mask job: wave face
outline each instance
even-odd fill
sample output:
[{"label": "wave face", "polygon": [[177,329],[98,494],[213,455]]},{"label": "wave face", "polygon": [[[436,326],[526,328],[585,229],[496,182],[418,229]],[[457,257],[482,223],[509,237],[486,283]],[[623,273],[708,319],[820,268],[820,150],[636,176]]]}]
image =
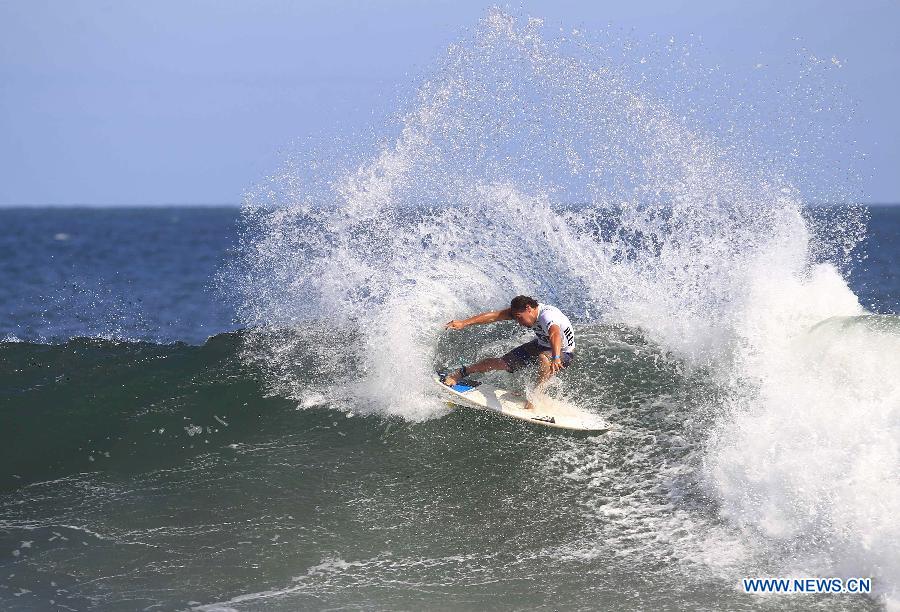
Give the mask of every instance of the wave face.
[{"label": "wave face", "polygon": [[[798,135],[783,126],[804,123],[795,106],[754,113],[732,102],[710,73],[688,61],[691,49],[662,41],[643,47],[608,33],[594,39],[575,31],[550,36],[537,18],[523,21],[494,10],[468,39],[451,47],[444,62],[399,116],[391,141],[381,141],[374,155],[349,153],[329,159],[299,155],[246,198],[245,256],[236,275],[240,316],[250,329],[243,357],[263,372],[268,390],[303,404],[326,395],[350,411],[424,421],[443,413],[427,386],[433,368],[498,353],[513,341],[487,329],[442,337],[442,323],[465,314],[497,308],[521,292],[557,305],[582,325],[621,325],[636,331],[691,373],[701,371],[716,391],[670,410],[690,421],[716,415],[692,454],[698,482],[728,525],[747,536],[726,566],[728,572],[770,572],[814,568],[821,573],[875,575],[887,600],[898,597],[897,532],[884,518],[900,509],[890,440],[897,440],[896,394],[889,382],[890,356],[877,366],[877,385],[866,367],[893,345],[892,332],[808,330],[824,320],[864,320],[865,312],[843,278],[865,231],[865,215],[853,206],[814,214],[803,207],[809,200],[846,201],[856,187],[795,161],[803,157],[823,165],[828,152],[814,143],[838,138],[822,125]],[[834,478],[816,487],[816,464],[827,458],[888,495],[872,500]],[[807,56],[803,76],[814,83],[799,96],[812,115],[823,109],[829,62]],[[846,359],[865,332],[878,335],[858,365]],[[323,357],[301,364],[296,356],[319,352]],[[581,373],[583,385],[602,372]],[[842,349],[817,351],[824,341]]]},{"label": "wave face", "polygon": [[[4,468],[0,480],[0,490],[11,490],[19,486],[94,470],[128,474],[176,465],[203,451],[210,438],[222,444],[243,439],[254,432],[259,416],[268,406],[279,406],[279,401],[263,398],[256,375],[240,365],[238,358],[240,340],[237,334],[219,334],[201,346],[173,345],[77,338],[56,346],[24,342],[0,342],[0,459]],[[259,412],[245,408],[251,403]]]},{"label": "wave face", "polygon": [[[582,325],[578,329],[581,354],[567,383],[572,394],[620,424],[618,433],[592,437],[566,434],[462,410],[422,422],[348,414],[340,399],[308,395],[304,405],[268,394],[256,371],[238,359],[254,335],[247,333],[217,335],[201,346],[161,345],[78,338],[63,345],[0,342],[0,466],[0,548],[12,552],[1,559],[0,602],[3,608],[44,610],[57,605],[75,609],[187,608],[204,605],[211,609],[304,609],[324,606],[418,609],[494,606],[497,601],[571,609],[583,607],[585,594],[595,606],[621,609],[688,602],[703,608],[741,600],[704,571],[708,534],[724,532],[697,492],[692,458],[710,420],[699,413],[686,422],[672,408],[697,404],[714,391],[702,376],[691,376],[638,334],[620,326]],[[312,333],[307,350],[293,355],[300,365],[320,362]],[[322,372],[298,366],[296,380],[312,384]],[[671,584],[689,584],[704,589],[671,591]],[[364,376],[363,368],[345,374]]]}]

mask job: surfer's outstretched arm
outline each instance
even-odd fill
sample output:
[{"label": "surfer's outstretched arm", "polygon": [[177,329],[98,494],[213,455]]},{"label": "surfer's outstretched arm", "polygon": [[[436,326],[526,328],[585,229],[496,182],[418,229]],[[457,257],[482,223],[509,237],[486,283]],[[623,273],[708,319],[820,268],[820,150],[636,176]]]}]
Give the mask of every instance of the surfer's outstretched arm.
[{"label": "surfer's outstretched arm", "polygon": [[478,314],[462,320],[452,320],[445,325],[445,329],[451,329],[458,330],[471,325],[483,324],[487,324],[505,320],[512,320],[513,316],[510,309],[506,309],[493,311]]}]

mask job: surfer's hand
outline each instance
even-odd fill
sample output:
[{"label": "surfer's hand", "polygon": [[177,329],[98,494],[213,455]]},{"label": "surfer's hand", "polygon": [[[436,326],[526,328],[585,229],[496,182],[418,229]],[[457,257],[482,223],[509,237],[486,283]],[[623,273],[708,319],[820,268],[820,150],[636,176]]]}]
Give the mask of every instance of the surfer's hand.
[{"label": "surfer's hand", "polygon": [[464,328],[465,324],[461,321],[457,320],[451,320],[445,325],[445,329],[449,329],[458,330]]},{"label": "surfer's hand", "polygon": [[553,375],[557,373],[563,369],[563,365],[561,360],[557,359],[550,359],[550,371]]}]

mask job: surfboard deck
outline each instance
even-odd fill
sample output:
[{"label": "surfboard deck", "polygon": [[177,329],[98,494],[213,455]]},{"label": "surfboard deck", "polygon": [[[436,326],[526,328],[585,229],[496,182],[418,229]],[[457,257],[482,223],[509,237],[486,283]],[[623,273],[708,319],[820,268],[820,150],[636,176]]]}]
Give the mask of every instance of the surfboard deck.
[{"label": "surfboard deck", "polygon": [[470,379],[462,379],[451,387],[443,383],[443,374],[437,373],[432,377],[442,390],[444,398],[451,404],[462,407],[492,411],[513,418],[553,428],[582,431],[603,432],[612,428],[604,420],[595,415],[559,401],[548,398],[533,409],[525,409],[526,399],[522,394]]}]

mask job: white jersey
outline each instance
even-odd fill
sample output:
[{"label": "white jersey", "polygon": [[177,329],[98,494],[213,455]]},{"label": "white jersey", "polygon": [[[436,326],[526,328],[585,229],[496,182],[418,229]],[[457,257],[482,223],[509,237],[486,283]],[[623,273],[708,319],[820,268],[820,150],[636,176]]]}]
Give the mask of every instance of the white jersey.
[{"label": "white jersey", "polygon": [[542,347],[551,348],[550,339],[550,327],[555,324],[559,326],[561,337],[561,351],[565,353],[570,353],[574,351],[575,346],[574,333],[569,319],[557,308],[550,305],[538,303],[538,317],[536,322],[531,328],[537,336],[538,344]]}]

